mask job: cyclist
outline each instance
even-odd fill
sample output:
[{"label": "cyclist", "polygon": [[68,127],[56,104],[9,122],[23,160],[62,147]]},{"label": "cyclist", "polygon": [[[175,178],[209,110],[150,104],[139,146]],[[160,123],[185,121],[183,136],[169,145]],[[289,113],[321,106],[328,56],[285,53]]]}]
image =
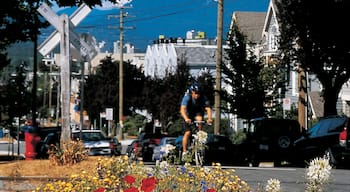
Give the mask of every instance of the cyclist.
[{"label": "cyclist", "polygon": [[[193,83],[186,92],[182,99],[180,110],[180,113],[184,121],[184,133],[182,141],[182,160],[187,155],[187,151],[188,141],[191,135],[191,129],[189,125],[194,121],[203,121],[205,112],[207,113],[207,123],[210,124],[212,123],[212,111],[209,100],[208,100],[206,96],[202,95],[201,85],[197,83]],[[202,129],[202,125],[201,125],[197,128]]]}]

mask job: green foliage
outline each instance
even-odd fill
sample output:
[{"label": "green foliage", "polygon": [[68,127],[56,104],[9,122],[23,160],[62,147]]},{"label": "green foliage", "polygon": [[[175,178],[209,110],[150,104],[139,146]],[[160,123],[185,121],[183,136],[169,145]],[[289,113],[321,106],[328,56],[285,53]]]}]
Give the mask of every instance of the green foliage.
[{"label": "green foliage", "polygon": [[134,113],[132,116],[127,116],[125,121],[124,124],[124,129],[126,133],[128,133],[129,136],[138,136],[139,134],[139,129],[145,126],[145,122],[146,118],[143,116],[139,114]]},{"label": "green foliage", "polygon": [[265,98],[263,82],[260,78],[260,73],[262,69],[262,64],[247,48],[247,42],[243,34],[238,29],[237,25],[234,25],[228,38],[230,48],[226,50],[227,58],[230,62],[222,64],[222,71],[224,78],[223,82],[233,88],[230,92],[224,90],[221,94],[224,101],[228,103],[228,107],[224,109],[231,113],[237,114],[238,117],[246,119],[250,119],[264,115],[264,105]]},{"label": "green foliage", "polygon": [[[280,32],[280,48],[282,61],[284,65],[294,64],[298,64],[304,69],[316,75],[323,87],[324,107],[324,116],[333,115],[337,115],[336,104],[341,87],[350,79],[350,68],[349,61],[350,43],[349,28],[344,28],[343,19],[349,16],[350,3],[346,1],[322,0],[324,1],[310,0],[299,1],[289,0],[275,1],[277,8],[277,16]],[[328,25],[325,27],[324,23]]]},{"label": "green foliage", "polygon": [[[106,108],[113,107],[114,109],[114,117],[118,117],[118,103],[119,95],[119,61],[113,61],[111,57],[107,57],[101,61],[101,65],[97,68],[96,74],[91,74],[84,85],[84,107],[88,112],[91,120],[99,119],[100,112],[104,112]],[[145,78],[140,68],[138,68],[134,65],[124,62],[123,64],[124,74],[123,78],[124,87],[132,87],[132,89],[124,89],[123,101],[123,114],[126,116],[132,114],[132,110],[142,108],[142,102],[140,94],[144,88],[144,84]]]},{"label": "green foliage", "polygon": [[20,64],[16,69],[16,74],[10,78],[9,82],[8,82],[6,90],[7,90],[6,101],[7,101],[6,108],[7,113],[9,116],[9,120],[11,120],[15,117],[21,117],[28,114],[30,110],[31,96],[31,95],[28,89],[28,85],[26,81],[26,73],[25,66],[26,68],[25,62],[24,64]]},{"label": "green foliage", "polygon": [[230,138],[233,144],[240,144],[247,138],[246,133],[244,133],[243,129],[239,129],[239,130],[231,135]]}]

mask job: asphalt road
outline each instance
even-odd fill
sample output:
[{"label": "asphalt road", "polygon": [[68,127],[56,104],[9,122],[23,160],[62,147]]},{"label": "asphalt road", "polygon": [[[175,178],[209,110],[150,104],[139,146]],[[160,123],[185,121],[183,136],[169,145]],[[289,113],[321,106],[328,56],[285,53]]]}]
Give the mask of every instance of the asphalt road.
[{"label": "asphalt road", "polygon": [[[247,182],[253,189],[253,191],[265,191],[265,187],[269,179],[274,178],[280,180],[281,186],[282,191],[287,192],[304,192],[305,190],[307,180],[306,179],[306,168],[278,168],[270,167],[272,168],[248,167],[233,167],[236,171],[237,175],[243,180]],[[343,192],[350,191],[350,184],[349,180],[350,176],[350,170],[342,169],[332,169],[331,174],[331,180],[325,191],[330,192]]]}]

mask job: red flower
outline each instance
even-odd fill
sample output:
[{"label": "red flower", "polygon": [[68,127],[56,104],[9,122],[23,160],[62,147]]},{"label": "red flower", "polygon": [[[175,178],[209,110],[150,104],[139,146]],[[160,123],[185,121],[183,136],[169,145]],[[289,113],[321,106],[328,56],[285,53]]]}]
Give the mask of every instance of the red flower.
[{"label": "red flower", "polygon": [[105,188],[101,187],[97,189],[92,192],[105,192]]},{"label": "red flower", "polygon": [[152,192],[154,189],[157,182],[157,181],[154,177],[150,177],[142,180],[141,190],[145,192]]},{"label": "red flower", "polygon": [[135,178],[134,177],[130,175],[126,175],[124,178],[124,180],[127,184],[131,184],[135,182]]},{"label": "red flower", "polygon": [[212,189],[209,189],[205,192],[216,192],[216,190],[211,188]]},{"label": "red flower", "polygon": [[137,188],[135,187],[131,187],[125,190],[123,191],[126,192],[139,192]]}]

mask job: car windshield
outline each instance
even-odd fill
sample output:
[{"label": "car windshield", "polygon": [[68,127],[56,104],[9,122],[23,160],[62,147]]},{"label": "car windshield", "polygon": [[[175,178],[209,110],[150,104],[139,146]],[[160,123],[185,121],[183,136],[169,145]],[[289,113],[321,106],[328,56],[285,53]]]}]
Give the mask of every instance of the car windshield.
[{"label": "car windshield", "polygon": [[329,132],[333,132],[335,131],[343,128],[342,125],[344,124],[345,118],[329,118],[331,119],[326,119],[322,120],[309,130],[308,133],[310,137],[314,137],[320,135],[324,135],[328,133]]},{"label": "car windshield", "polygon": [[[93,141],[104,140],[107,138],[100,132],[82,132],[82,140],[85,141]],[[80,132],[76,132],[78,133],[73,133],[73,136],[76,140],[76,138],[80,138]]]}]

